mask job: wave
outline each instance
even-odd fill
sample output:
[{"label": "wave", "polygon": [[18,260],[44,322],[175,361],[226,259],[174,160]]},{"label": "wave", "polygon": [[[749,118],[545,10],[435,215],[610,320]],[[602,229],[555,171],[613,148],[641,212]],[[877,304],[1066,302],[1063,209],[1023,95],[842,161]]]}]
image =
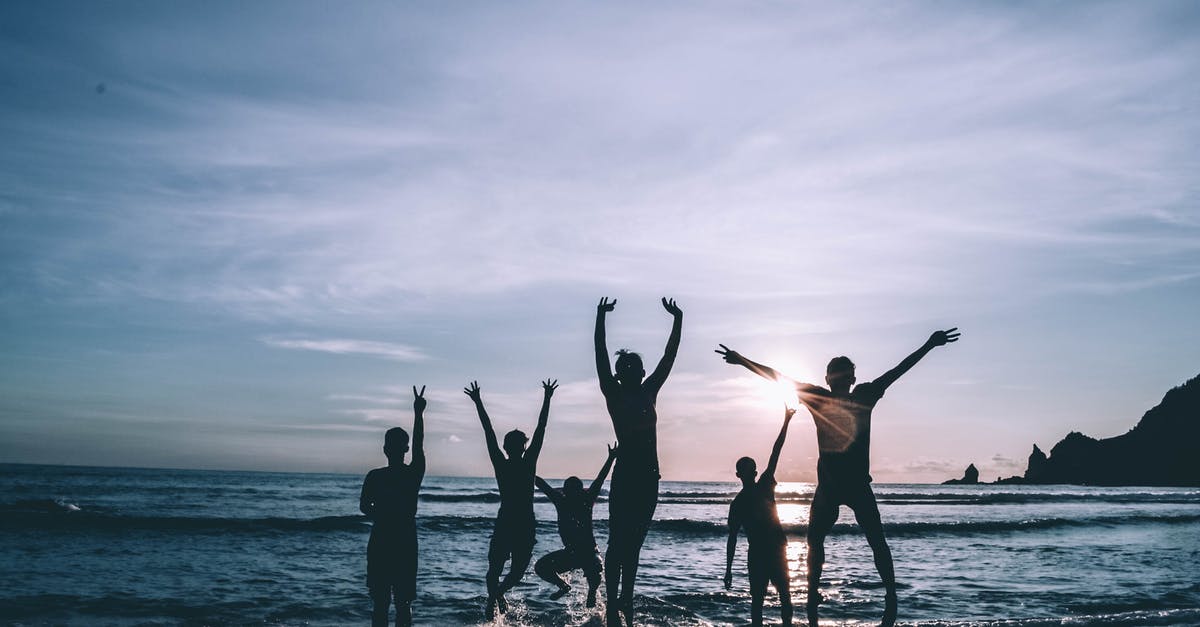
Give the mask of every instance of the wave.
[{"label": "wave", "polygon": [[[1182,524],[1200,522],[1200,514],[1153,516],[1143,515],[1081,518],[1077,519],[1055,518],[1002,521],[909,522],[884,524],[885,533],[890,536],[964,535],[1043,530],[1072,527],[1109,526],[1147,524]],[[653,521],[652,530],[682,535],[725,535],[729,530],[724,522],[701,521],[686,519],[665,519]],[[838,523],[831,530],[830,535],[852,535],[862,533],[856,524]],[[801,536],[807,534],[808,524],[784,524],[784,531],[790,535]]]}]

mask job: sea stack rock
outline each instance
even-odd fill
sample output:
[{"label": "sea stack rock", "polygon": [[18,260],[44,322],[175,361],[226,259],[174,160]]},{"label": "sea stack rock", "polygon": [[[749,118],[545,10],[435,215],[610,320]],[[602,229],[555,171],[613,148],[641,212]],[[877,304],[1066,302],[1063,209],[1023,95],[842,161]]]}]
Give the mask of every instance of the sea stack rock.
[{"label": "sea stack rock", "polygon": [[972,485],[978,483],[979,472],[973,463],[968,466],[964,472],[964,476],[960,479],[953,479],[943,482],[943,485]]}]

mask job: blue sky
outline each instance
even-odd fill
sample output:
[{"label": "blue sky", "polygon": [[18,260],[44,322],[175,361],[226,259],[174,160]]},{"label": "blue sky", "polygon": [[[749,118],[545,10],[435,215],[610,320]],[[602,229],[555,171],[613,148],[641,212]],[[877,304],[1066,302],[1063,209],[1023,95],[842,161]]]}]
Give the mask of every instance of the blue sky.
[{"label": "blue sky", "polygon": [[[613,436],[593,373],[590,333],[599,296],[619,298],[609,329],[611,348],[630,347],[657,361],[671,321],[657,298],[673,296],[685,310],[684,348],[660,400],[660,450],[667,479],[731,479],[734,459],[767,454],[782,412],[777,392],[712,353],[719,341],[804,379],[818,381],[830,356],[848,354],[865,381],[894,365],[936,328],[959,326],[964,340],[934,353],[890,390],[874,415],[873,467],[876,481],[941,481],[974,461],[986,479],[1020,472],[1033,442],[1047,448],[1073,428],[1101,437],[1123,433],[1169,388],[1200,372],[1200,186],[1200,12],[1194,3],[918,3],[895,5],[756,3],[206,3],[6,3],[0,19],[0,461],[361,472],[382,462],[381,434],[390,425],[410,426],[410,385],[429,385],[428,439],[431,473],[489,474],[478,423],[460,388],[477,378],[499,429],[533,428],[543,377],[560,379],[541,469],[548,476],[593,472]],[[812,479],[816,448],[810,423],[796,423],[784,455],[783,477]]]}]

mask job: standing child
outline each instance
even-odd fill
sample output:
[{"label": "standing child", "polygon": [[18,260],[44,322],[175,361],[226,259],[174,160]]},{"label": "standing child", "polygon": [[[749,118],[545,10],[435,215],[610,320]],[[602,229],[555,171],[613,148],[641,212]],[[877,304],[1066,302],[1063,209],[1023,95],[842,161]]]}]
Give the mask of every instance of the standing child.
[{"label": "standing child", "polygon": [[727,544],[727,562],[724,580],[726,589],[732,588],[732,565],[739,529],[745,529],[749,546],[747,563],[752,601],[751,612],[752,626],[762,626],[763,606],[768,584],[773,584],[780,598],[782,626],[791,626],[793,611],[790,595],[786,537],[778,517],[774,493],[777,483],[774,475],[794,409],[785,408],[784,423],[772,450],[768,465],[756,482],[756,462],[751,457],[741,457],[736,464],[736,475],[742,482],[742,489],[731,504],[729,515],[729,536]]},{"label": "standing child", "polygon": [[418,393],[414,385],[414,417],[411,464],[404,464],[404,455],[409,449],[409,435],[400,427],[389,429],[385,435],[384,452],[388,459],[388,466],[371,470],[364,480],[360,500],[360,509],[373,523],[367,551],[367,584],[373,602],[372,627],[387,627],[390,602],[394,597],[397,627],[406,627],[412,624],[411,603],[415,597],[418,547],[415,520],[419,490],[425,471],[426,462],[423,447],[423,412],[426,406],[424,385]]}]

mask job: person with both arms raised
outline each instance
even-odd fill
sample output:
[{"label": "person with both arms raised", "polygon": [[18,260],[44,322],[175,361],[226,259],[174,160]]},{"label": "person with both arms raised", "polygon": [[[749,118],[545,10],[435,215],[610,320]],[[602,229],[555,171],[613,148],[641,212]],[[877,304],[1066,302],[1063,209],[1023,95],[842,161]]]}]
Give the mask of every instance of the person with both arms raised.
[{"label": "person with both arms raised", "polygon": [[390,602],[394,599],[396,610],[396,627],[406,627],[412,624],[411,605],[416,593],[417,557],[418,545],[415,520],[419,490],[425,473],[426,461],[423,446],[423,412],[426,407],[423,385],[419,393],[414,385],[414,415],[411,464],[404,464],[404,457],[409,448],[409,436],[401,427],[391,428],[385,434],[384,452],[388,459],[388,466],[371,470],[365,478],[360,495],[360,511],[373,522],[367,553],[367,585],[373,604],[372,627],[387,627]]},{"label": "person with both arms raised", "polygon": [[841,504],[851,508],[872,549],[876,566],[885,588],[885,608],[882,625],[888,627],[895,623],[897,611],[897,589],[891,552],[886,540],[869,473],[870,435],[873,409],[888,388],[933,349],[957,341],[960,335],[955,328],[934,332],[923,345],[879,378],[856,386],[855,365],[847,356],[834,357],[828,364],[826,378],[829,388],[795,381],[762,364],[750,360],[723,345],[716,351],[728,363],[742,366],[767,379],[785,381],[794,386],[800,400],[810,410],[816,429],[819,452],[816,487],[810,509],[808,532],[808,584],[806,608],[810,627],[817,627],[819,605],[823,599],[819,592],[819,583],[825,556],[824,541],[838,518]]},{"label": "person with both arms raised", "polygon": [[608,627],[620,627],[622,612],[627,627],[633,626],[633,590],[642,547],[657,505],[660,476],[657,453],[657,397],[674,363],[680,344],[683,313],[674,300],[662,299],[663,308],[673,316],[673,323],[664,354],[652,374],[646,376],[641,357],[636,353],[618,350],[614,374],[607,352],[605,326],[606,314],[614,310],[616,301],[602,298],[597,308],[594,342],[596,366],[600,385],[621,451],[614,470],[609,499],[609,542],[605,557],[605,575],[607,596],[606,621]]},{"label": "person with both arms raised", "polygon": [[605,463],[590,487],[585,492],[581,479],[576,476],[567,477],[561,490],[555,489],[540,477],[536,477],[536,485],[548,498],[557,510],[558,529],[565,548],[546,554],[535,563],[534,570],[541,578],[558,588],[549,598],[558,599],[565,595],[571,587],[558,575],[576,569],[582,569],[588,583],[587,607],[595,607],[596,593],[601,581],[602,567],[593,532],[593,508],[619,449],[610,445]]},{"label": "person with both arms raised", "polygon": [[[487,448],[499,489],[501,502],[488,553],[489,564],[486,577],[488,593],[486,615],[488,620],[494,619],[496,611],[505,612],[508,607],[503,595],[522,580],[531,559],[536,537],[536,523],[533,506],[533,492],[537,461],[541,451],[548,419],[551,398],[557,386],[557,381],[546,380],[542,384],[544,393],[543,402],[533,437],[526,449],[526,435],[518,429],[505,434],[502,453],[490,419],[484,407],[477,382],[473,382],[463,391],[474,403],[484,431]],[[511,558],[510,570],[501,582],[500,575],[505,563]]]},{"label": "person with both arms raised", "polygon": [[745,529],[748,545],[747,566],[750,584],[752,626],[762,626],[763,606],[768,584],[773,584],[780,598],[782,625],[788,627],[792,624],[793,609],[790,595],[786,537],[778,516],[775,499],[775,473],[779,459],[795,409],[785,407],[784,422],[772,450],[767,467],[756,481],[757,468],[754,459],[742,456],[736,463],[736,475],[742,482],[742,489],[731,503],[728,520],[729,532],[724,583],[727,590],[732,588],[732,565],[739,529]]}]

